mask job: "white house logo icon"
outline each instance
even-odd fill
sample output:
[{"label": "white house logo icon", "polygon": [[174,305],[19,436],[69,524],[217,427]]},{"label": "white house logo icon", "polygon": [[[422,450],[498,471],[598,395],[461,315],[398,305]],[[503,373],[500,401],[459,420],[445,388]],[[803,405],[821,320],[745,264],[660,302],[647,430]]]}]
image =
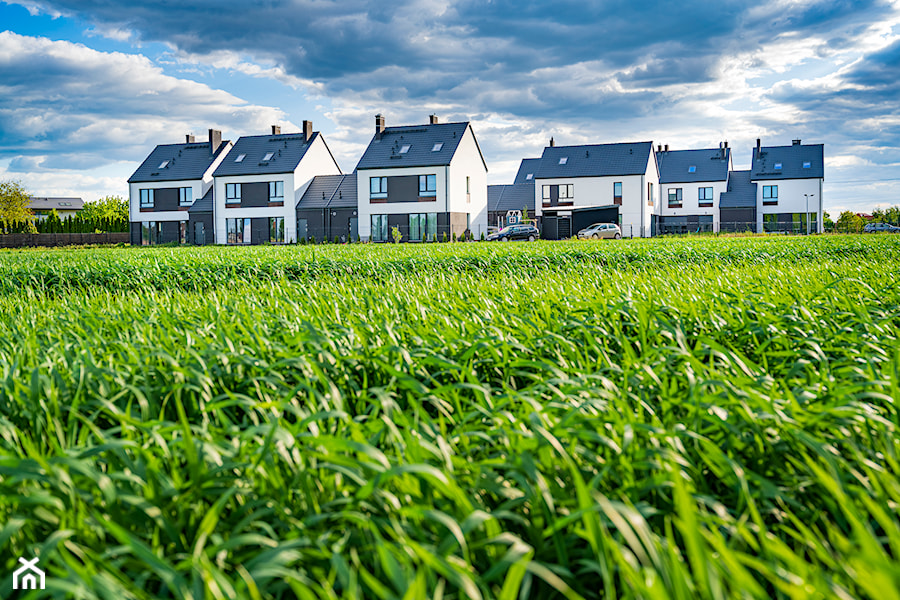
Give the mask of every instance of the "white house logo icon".
[{"label": "white house logo icon", "polygon": [[29,561],[23,558],[18,559],[23,566],[14,572],[13,577],[13,590],[45,590],[45,573],[36,566],[39,560],[37,557]]}]

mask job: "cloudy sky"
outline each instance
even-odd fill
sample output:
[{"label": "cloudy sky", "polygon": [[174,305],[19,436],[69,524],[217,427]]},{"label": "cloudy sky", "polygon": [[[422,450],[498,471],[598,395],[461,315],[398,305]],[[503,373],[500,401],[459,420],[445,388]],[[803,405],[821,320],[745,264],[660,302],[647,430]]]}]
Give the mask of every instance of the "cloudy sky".
[{"label": "cloudy sky", "polygon": [[109,194],[127,195],[126,180],[156,144],[181,142],[187,132],[205,139],[208,127],[223,129],[225,139],[267,132],[274,123],[294,132],[305,118],[323,133],[345,172],[351,172],[374,131],[374,114],[385,113],[388,125],[423,123],[434,112],[444,121],[471,120],[488,163],[490,183],[510,183],[521,158],[538,156],[552,135],[559,145],[650,140],[678,149],[714,147],[726,139],[734,149],[735,168],[747,168],[757,136],[767,145],[790,144],[792,139],[826,144],[825,208],[832,213],[900,204],[900,0],[872,2],[775,0],[706,2],[557,0],[551,3],[522,0],[371,0],[143,1],[138,5],[110,0],[0,1],[0,178],[19,180],[35,195],[73,195],[90,200]]}]

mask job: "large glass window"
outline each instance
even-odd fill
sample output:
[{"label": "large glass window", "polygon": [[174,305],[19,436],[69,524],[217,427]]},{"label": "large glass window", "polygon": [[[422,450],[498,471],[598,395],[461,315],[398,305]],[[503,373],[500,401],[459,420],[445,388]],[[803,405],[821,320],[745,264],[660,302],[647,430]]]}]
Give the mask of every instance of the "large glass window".
[{"label": "large glass window", "polygon": [[284,243],[285,239],[284,217],[269,217],[269,241],[272,243]]},{"label": "large glass window", "polygon": [[683,188],[668,188],[668,208],[681,208],[683,205]]},{"label": "large glass window", "polygon": [[179,239],[181,244],[188,244],[188,221],[180,221],[179,226]]},{"label": "large glass window", "polygon": [[387,198],[388,190],[387,177],[370,177],[370,199],[378,199]]},{"label": "large glass window", "polygon": [[159,243],[160,235],[160,222],[143,222],[141,225],[141,245],[154,245]]},{"label": "large glass window", "polygon": [[140,189],[140,208],[154,208],[154,189]]},{"label": "large glass window", "polygon": [[769,186],[763,186],[763,205],[777,205],[778,201],[778,185],[771,185]]},{"label": "large glass window", "polygon": [[698,201],[700,207],[713,207],[713,187],[702,187],[698,189]]},{"label": "large glass window", "polygon": [[622,182],[614,182],[613,199],[613,203],[617,205],[622,205]]},{"label": "large glass window", "polygon": [[419,175],[419,197],[431,197],[436,196],[436,175]]},{"label": "large glass window", "polygon": [[179,189],[179,202],[180,206],[188,206],[192,205],[192,187],[183,187]]},{"label": "large glass window", "polygon": [[419,213],[419,214],[409,214],[409,241],[422,241],[423,237],[427,240],[434,240],[437,233],[437,213]]},{"label": "large glass window", "polygon": [[226,203],[241,203],[241,184],[237,183],[227,183],[225,187],[226,187]]},{"label": "large glass window", "polygon": [[648,182],[648,190],[647,205],[649,206],[653,206],[654,204],[654,184]]},{"label": "large glass window", "polygon": [[228,218],[226,222],[227,244],[250,244],[250,233],[251,227],[249,218],[240,218],[234,219]]},{"label": "large glass window", "polygon": [[773,232],[778,230],[778,214],[763,214],[763,224],[764,232]]},{"label": "large glass window", "polygon": [[274,181],[269,183],[269,202],[284,202],[284,181]]},{"label": "large glass window", "polygon": [[388,220],[386,215],[373,214],[371,217],[371,237],[373,242],[383,242],[388,241]]}]

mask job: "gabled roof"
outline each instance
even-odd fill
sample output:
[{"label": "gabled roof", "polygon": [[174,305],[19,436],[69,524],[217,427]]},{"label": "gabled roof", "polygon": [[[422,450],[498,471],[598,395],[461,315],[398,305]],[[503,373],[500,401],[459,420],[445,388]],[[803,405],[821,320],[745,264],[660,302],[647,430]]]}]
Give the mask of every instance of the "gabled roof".
[{"label": "gabled roof", "polygon": [[57,198],[43,197],[29,197],[29,207],[32,210],[81,210],[84,206],[84,202],[82,198],[65,198],[61,197]]},{"label": "gabled roof", "polygon": [[[465,132],[471,125],[467,122],[395,127],[386,127],[382,133],[374,135],[357,166],[357,170],[368,169],[417,167],[446,166],[450,164]],[[475,143],[486,169],[486,164],[476,138]]]},{"label": "gabled roof", "polygon": [[[802,145],[797,143],[790,146],[762,147],[758,153],[754,147],[751,170],[751,179],[756,180],[791,179],[824,178],[824,145]],[[804,169],[804,163],[809,165]]]},{"label": "gabled roof", "polygon": [[733,171],[729,173],[727,191],[720,194],[719,208],[755,208],[757,205],[757,184],[751,181],[751,171],[745,170],[743,171]]},{"label": "gabled roof", "polygon": [[[213,176],[229,176],[293,173],[308,150],[321,133],[313,132],[309,140],[306,140],[305,135],[301,133],[248,136],[240,137],[232,149],[215,171]],[[263,160],[271,153],[269,160]],[[236,160],[243,155],[241,161]]]},{"label": "gabled roof", "polygon": [[[541,159],[539,158],[526,158],[521,161],[519,169],[514,180],[514,184],[533,183],[534,178],[537,174],[537,172]],[[531,179],[527,179],[529,174],[532,175]]]},{"label": "gabled roof", "polygon": [[296,205],[296,209],[354,208],[358,207],[357,192],[357,175],[355,172],[351,174],[316,176]]},{"label": "gabled roof", "polygon": [[723,181],[727,180],[730,161],[730,148],[715,148],[707,149],[657,152],[657,158],[660,184]]},{"label": "gabled roof", "polygon": [[638,175],[646,173],[652,149],[652,142],[640,142],[571,146],[551,146],[544,149],[535,178],[592,177]]},{"label": "gabled roof", "polygon": [[189,207],[188,212],[191,213],[211,213],[213,210],[213,191],[215,186],[211,186],[203,197],[197,200]]},{"label": "gabled roof", "polygon": [[488,186],[488,211],[491,212],[514,210],[520,210],[526,208],[533,213],[535,209],[535,192],[533,183],[527,183],[525,184],[501,185],[492,185]]},{"label": "gabled roof", "polygon": [[205,173],[221,153],[227,149],[231,141],[223,140],[214,154],[210,152],[210,142],[186,143],[163,145],[158,145],[129,179],[128,183],[196,180],[201,179]]}]

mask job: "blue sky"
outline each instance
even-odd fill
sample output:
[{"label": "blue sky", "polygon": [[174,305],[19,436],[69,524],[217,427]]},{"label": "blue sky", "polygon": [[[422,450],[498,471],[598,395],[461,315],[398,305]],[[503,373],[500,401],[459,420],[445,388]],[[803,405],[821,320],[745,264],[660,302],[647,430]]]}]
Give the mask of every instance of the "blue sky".
[{"label": "blue sky", "polygon": [[747,168],[757,136],[767,145],[784,145],[796,138],[826,145],[825,209],[833,213],[900,204],[900,2],[808,2],[788,0],[685,2],[440,0],[303,0],[252,2],[145,1],[137,5],[109,0],[0,1],[0,179],[19,179],[36,195],[75,195],[90,200],[109,194],[127,195],[126,180],[156,144],[181,142],[187,132],[204,139],[209,127],[222,129],[226,139],[267,132],[273,123],[295,132],[305,118],[324,134],[344,171],[351,172],[372,135],[375,113],[385,113],[389,125],[423,123],[434,112],[444,121],[471,120],[488,163],[490,183],[511,183],[520,158],[538,156],[552,135],[559,145],[651,140],[678,149],[713,147],[728,139],[737,168]]}]

